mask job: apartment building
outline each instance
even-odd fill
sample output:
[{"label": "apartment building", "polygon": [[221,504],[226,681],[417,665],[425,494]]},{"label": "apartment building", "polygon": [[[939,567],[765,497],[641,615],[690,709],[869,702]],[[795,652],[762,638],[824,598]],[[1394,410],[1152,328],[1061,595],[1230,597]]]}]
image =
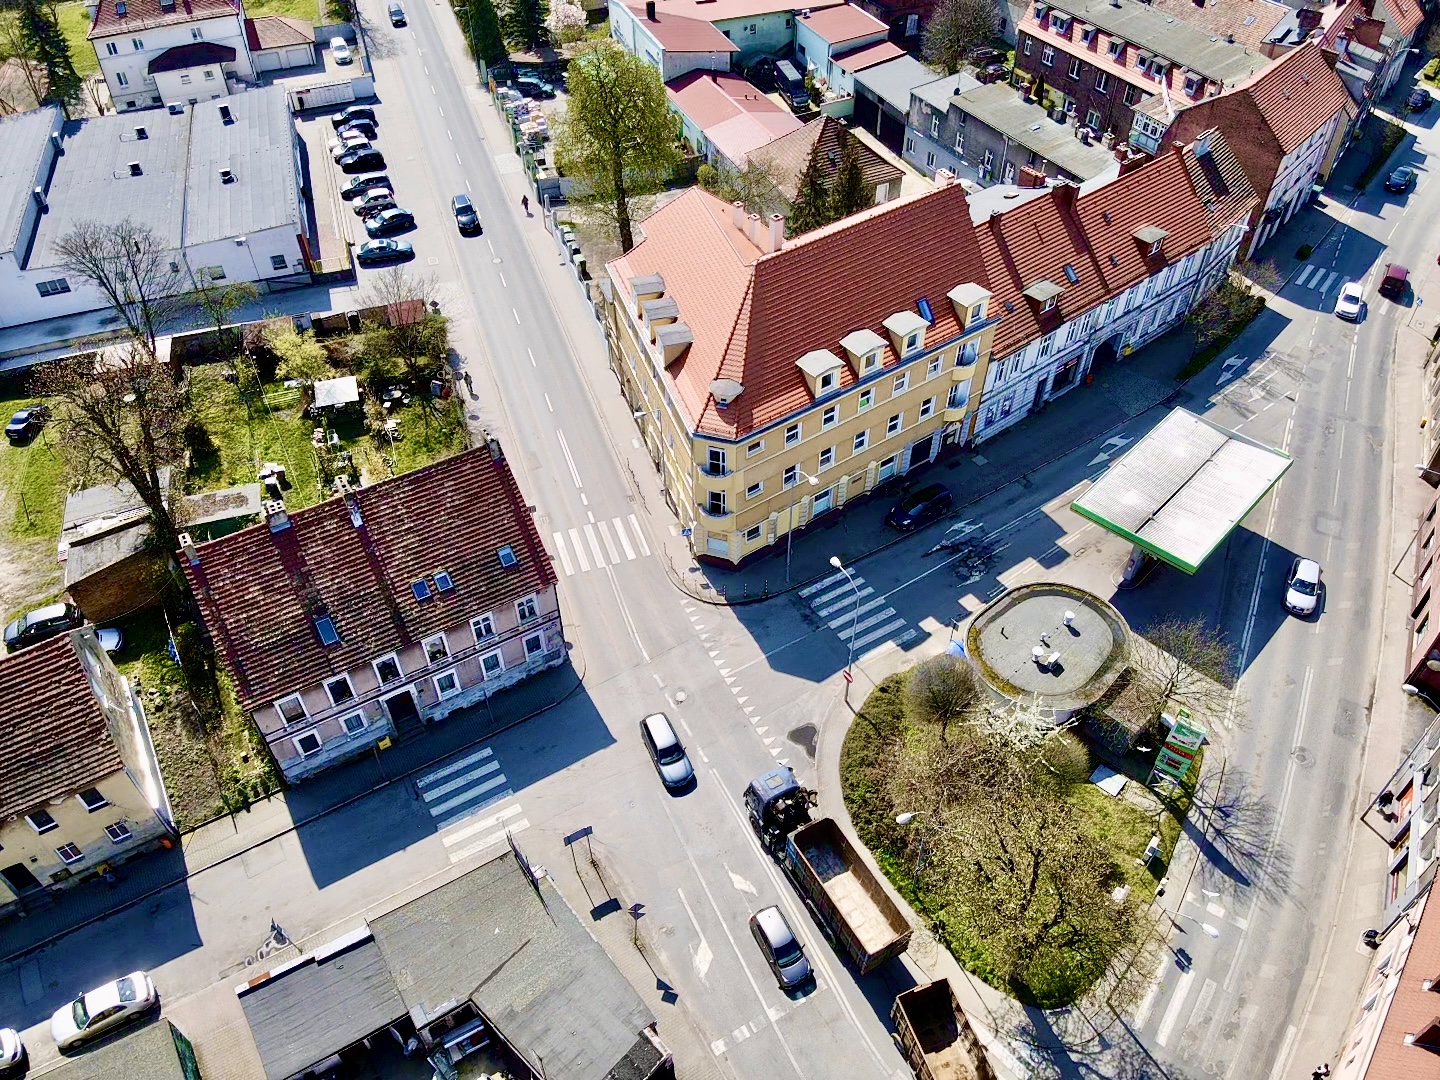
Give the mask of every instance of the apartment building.
[{"label": "apartment building", "polygon": [[1136,108],[1153,99],[1169,110],[1213,96],[1261,70],[1271,61],[1259,51],[1165,15],[1140,0],[1063,0],[1058,4],[1037,1],[1028,5],[1018,28],[1016,68],[1031,77],[1031,90],[1055,101],[1055,112],[1068,114],[1098,136],[1106,131],[1122,141],[1130,135]]},{"label": "apartment building", "polygon": [[253,82],[255,72],[247,38],[242,0],[95,0],[87,5],[92,25],[87,36],[93,45],[115,107],[121,112],[172,103],[192,104],[231,94],[230,81]]},{"label": "apartment building", "polygon": [[949,176],[934,191],[893,201],[788,241],[780,214],[766,221],[693,188],[645,220],[643,242],[607,266],[605,322],[612,366],[633,409],[670,506],[690,535],[696,557],[730,565],[742,563],[799,529],[935,457],[941,447],[969,437],[974,399],[983,382],[997,319],[978,242],[972,230],[954,227],[968,215],[965,191]]},{"label": "apartment building", "polygon": [[178,559],[194,591],[208,635],[235,682],[241,706],[251,715],[286,777],[293,782],[417,731],[422,724],[448,716],[566,658],[553,568],[498,442],[489,443],[423,468],[290,513],[281,503],[266,504],[267,522],[204,544],[186,543]]}]

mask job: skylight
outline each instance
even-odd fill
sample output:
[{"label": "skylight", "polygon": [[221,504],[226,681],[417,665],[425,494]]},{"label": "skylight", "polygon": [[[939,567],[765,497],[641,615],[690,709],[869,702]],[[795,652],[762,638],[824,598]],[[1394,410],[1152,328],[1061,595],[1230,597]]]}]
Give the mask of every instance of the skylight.
[{"label": "skylight", "polygon": [[323,646],[332,646],[339,643],[341,639],[331,617],[327,615],[315,618],[315,628]]},{"label": "skylight", "polygon": [[423,601],[429,599],[431,596],[430,588],[426,580],[421,579],[412,582],[410,587],[414,596],[417,601]]},{"label": "skylight", "polygon": [[1066,278],[1072,284],[1078,283],[1078,275],[1073,265],[1066,264],[1063,271]]},{"label": "skylight", "polygon": [[442,593],[454,590],[454,584],[452,579],[448,572],[441,570],[434,573],[433,577],[436,591]]},{"label": "skylight", "polygon": [[511,546],[507,545],[498,549],[497,555],[503,567],[509,568],[518,565],[518,560]]},{"label": "skylight", "polygon": [[922,318],[928,323],[933,324],[934,320],[933,312],[928,299],[922,297],[916,300],[917,309]]}]

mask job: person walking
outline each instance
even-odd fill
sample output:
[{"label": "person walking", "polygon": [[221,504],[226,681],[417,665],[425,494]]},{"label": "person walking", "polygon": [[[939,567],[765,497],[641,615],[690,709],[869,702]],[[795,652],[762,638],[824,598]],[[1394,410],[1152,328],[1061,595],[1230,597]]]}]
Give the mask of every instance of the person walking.
[{"label": "person walking", "polygon": [[526,214],[527,217],[531,217],[529,204],[528,195],[522,195],[522,201],[521,199],[522,208]]}]

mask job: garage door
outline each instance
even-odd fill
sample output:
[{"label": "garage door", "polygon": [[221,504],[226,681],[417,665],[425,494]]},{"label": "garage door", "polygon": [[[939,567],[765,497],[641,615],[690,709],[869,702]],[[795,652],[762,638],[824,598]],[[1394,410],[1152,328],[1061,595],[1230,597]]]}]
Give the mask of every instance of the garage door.
[{"label": "garage door", "polygon": [[278,70],[283,66],[281,56],[273,52],[257,52],[254,56],[256,70],[261,71],[271,71]]},{"label": "garage door", "polygon": [[313,46],[296,46],[287,48],[284,53],[283,67],[290,68],[307,66],[314,63]]}]

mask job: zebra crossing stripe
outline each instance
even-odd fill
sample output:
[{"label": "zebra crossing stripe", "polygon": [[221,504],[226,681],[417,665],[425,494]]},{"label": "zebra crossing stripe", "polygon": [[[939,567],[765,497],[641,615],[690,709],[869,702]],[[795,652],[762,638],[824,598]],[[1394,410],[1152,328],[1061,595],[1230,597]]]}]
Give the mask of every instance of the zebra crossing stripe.
[{"label": "zebra crossing stripe", "polygon": [[423,788],[476,762],[492,756],[493,752],[491,748],[485,747],[443,767],[429,773],[417,780],[417,788]]},{"label": "zebra crossing stripe", "polygon": [[590,569],[590,565],[583,548],[580,538],[579,532],[574,528],[569,528],[568,533],[575,555],[580,567],[581,573],[586,572]]},{"label": "zebra crossing stripe", "polygon": [[902,617],[863,637],[856,640],[853,644],[855,649],[858,650],[879,639],[888,637],[907,624]]},{"label": "zebra crossing stripe", "polygon": [[822,618],[827,618],[836,612],[847,608],[851,608],[866,597],[874,593],[873,588],[867,587],[857,590],[852,590],[850,595],[842,600],[821,609],[817,609],[817,614]]},{"label": "zebra crossing stripe", "polygon": [[448,831],[447,835],[442,836],[443,843],[448,847],[464,841],[477,834],[496,827],[504,821],[521,813],[521,807],[517,804],[505,808],[498,813],[468,824],[461,828],[456,828]]},{"label": "zebra crossing stripe", "polygon": [[498,762],[492,760],[460,774],[431,790],[423,791],[422,800],[428,803],[467,786],[473,781],[483,776],[487,776],[498,771],[500,767]]},{"label": "zebra crossing stripe", "polygon": [[1307,265],[1302,271],[1300,275],[1296,280],[1296,284],[1301,287],[1305,287],[1308,280],[1318,267],[1311,265]]},{"label": "zebra crossing stripe", "polygon": [[527,819],[522,818],[510,824],[507,828],[497,831],[462,849],[450,852],[450,860],[453,864],[480,852],[505,840],[508,834],[518,833],[528,828],[530,824]]},{"label": "zebra crossing stripe", "polygon": [[468,788],[458,795],[430,808],[432,816],[440,816],[446,811],[470,801],[487,791],[491,791],[507,783],[506,777],[502,773],[484,782]]},{"label": "zebra crossing stripe", "polygon": [[643,555],[648,556],[651,554],[650,548],[635,514],[631,513],[628,517],[635,534],[636,539]]},{"label": "zebra crossing stripe", "polygon": [[817,582],[798,590],[798,595],[802,597],[808,597],[828,586],[846,577],[845,572],[839,571]]},{"label": "zebra crossing stripe", "polygon": [[573,568],[565,545],[563,533],[555,532],[553,535],[554,544],[566,576],[573,576]]},{"label": "zebra crossing stripe", "polygon": [[616,535],[624,551],[627,560],[633,560],[636,556],[625,529],[621,518],[616,517],[612,519]]},{"label": "zebra crossing stripe", "polygon": [[843,626],[847,626],[853,618],[862,615],[876,607],[885,604],[887,598],[879,597],[862,605],[857,609],[827,623],[830,629],[838,629]]},{"label": "zebra crossing stripe", "polygon": [[846,627],[836,632],[843,641],[848,641],[854,636],[865,630],[869,627],[895,616],[896,614],[893,608],[887,608],[873,616],[857,622],[853,627]]},{"label": "zebra crossing stripe", "polygon": [[620,560],[619,553],[611,537],[607,522],[602,519],[598,524],[598,528],[605,545],[606,550],[610,556],[611,564],[617,564]]},{"label": "zebra crossing stripe", "polygon": [[603,568],[605,564],[600,548],[599,544],[596,538],[594,529],[591,524],[584,525],[584,532],[587,540],[597,568]]},{"label": "zebra crossing stripe", "polygon": [[[810,600],[812,608],[825,603],[837,597],[848,594],[853,595],[853,591],[849,583],[845,582],[837,588],[832,589]],[[864,584],[864,579],[856,578],[858,584]]]}]

